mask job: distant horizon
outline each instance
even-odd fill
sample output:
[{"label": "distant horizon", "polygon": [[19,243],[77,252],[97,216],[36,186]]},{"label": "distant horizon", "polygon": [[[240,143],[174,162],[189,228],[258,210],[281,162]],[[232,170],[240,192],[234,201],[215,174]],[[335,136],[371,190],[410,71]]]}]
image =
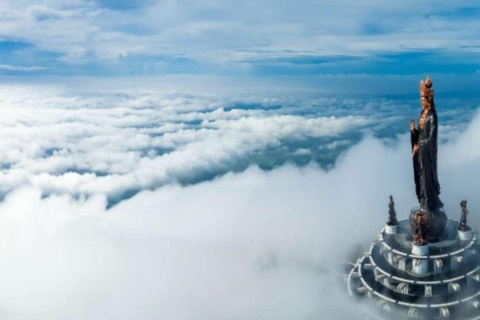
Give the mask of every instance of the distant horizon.
[{"label": "distant horizon", "polygon": [[332,75],[278,76],[226,76],[185,74],[120,76],[82,76],[78,75],[64,76],[58,75],[26,76],[0,75],[0,85],[14,85],[49,86],[77,89],[94,90],[149,90],[172,91],[207,90],[214,90],[218,92],[247,90],[254,91],[294,91],[314,94],[319,96],[345,98],[381,98],[407,100],[418,99],[418,85],[420,80],[424,79],[427,75],[431,77],[436,87],[436,99],[475,99],[480,98],[480,91],[476,89],[480,86],[480,73],[468,75],[427,73],[423,74],[403,75],[380,75],[358,74],[346,75],[342,74]]}]

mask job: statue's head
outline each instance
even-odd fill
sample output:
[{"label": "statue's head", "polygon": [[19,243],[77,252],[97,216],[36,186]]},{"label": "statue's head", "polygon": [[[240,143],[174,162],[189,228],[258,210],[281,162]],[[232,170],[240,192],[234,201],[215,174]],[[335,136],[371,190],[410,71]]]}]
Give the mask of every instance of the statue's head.
[{"label": "statue's head", "polygon": [[430,78],[431,77],[427,77],[425,81],[420,81],[420,94],[422,107],[425,109],[429,109],[434,107],[434,90],[431,89],[433,84]]}]

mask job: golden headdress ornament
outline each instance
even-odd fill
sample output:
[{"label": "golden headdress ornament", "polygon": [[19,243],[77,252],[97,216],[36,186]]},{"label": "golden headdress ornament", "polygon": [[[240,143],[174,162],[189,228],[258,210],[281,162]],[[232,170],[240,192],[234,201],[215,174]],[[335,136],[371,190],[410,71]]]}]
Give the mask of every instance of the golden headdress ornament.
[{"label": "golden headdress ornament", "polygon": [[420,81],[420,95],[421,97],[425,97],[427,101],[431,104],[432,104],[434,97],[434,90],[431,89],[433,84],[429,76],[426,77],[425,81]]}]

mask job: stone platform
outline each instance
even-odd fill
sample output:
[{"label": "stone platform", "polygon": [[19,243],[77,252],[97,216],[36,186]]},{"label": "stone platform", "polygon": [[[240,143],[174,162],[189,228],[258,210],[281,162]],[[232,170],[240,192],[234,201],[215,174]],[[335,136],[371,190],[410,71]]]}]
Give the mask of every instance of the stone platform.
[{"label": "stone platform", "polygon": [[[355,263],[348,276],[348,288],[349,294],[356,297],[359,305],[370,319],[443,319],[449,317],[457,320],[480,320],[480,248],[475,231],[467,235],[457,232],[459,222],[448,219],[442,238],[437,242],[428,244],[428,248],[414,248],[411,238],[409,220],[402,220],[399,224],[395,234],[390,234],[383,229],[366,254]],[[426,254],[415,254],[411,252],[429,252]]]}]

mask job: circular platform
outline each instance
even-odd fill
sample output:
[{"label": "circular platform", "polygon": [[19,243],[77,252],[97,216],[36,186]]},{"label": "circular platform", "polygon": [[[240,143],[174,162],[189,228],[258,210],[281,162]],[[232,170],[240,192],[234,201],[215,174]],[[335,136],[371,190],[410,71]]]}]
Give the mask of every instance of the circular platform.
[{"label": "circular platform", "polygon": [[387,234],[384,228],[379,235],[378,242],[380,242],[382,246],[396,254],[408,257],[420,259],[435,259],[448,257],[457,255],[470,248],[476,241],[476,235],[473,235],[471,239],[464,241],[461,240],[458,234],[458,221],[448,220],[442,240],[438,242],[428,244],[429,248],[429,254],[425,256],[416,255],[412,253],[412,238],[410,232],[409,220],[400,220],[397,234]]},{"label": "circular platform", "polygon": [[408,220],[399,221],[399,226],[396,234],[390,234],[382,230],[366,254],[356,262],[348,277],[348,289],[350,294],[358,298],[361,306],[375,304],[375,308],[365,308],[370,317],[376,319],[390,319],[393,312],[401,318],[435,319],[449,317],[456,319],[480,319],[480,257],[477,251],[480,249],[475,231],[470,239],[462,240],[457,231],[458,221],[448,220],[444,233],[438,242],[428,244],[428,255],[417,255],[412,253],[412,242]]},{"label": "circular platform", "polygon": [[[430,251],[436,252],[438,254],[444,252],[444,250],[452,250],[458,245],[460,241],[457,235],[458,222],[452,220],[448,220],[446,225],[442,236],[440,241],[436,242],[429,243],[429,247]],[[401,220],[399,224],[397,233],[393,235],[387,234],[383,229],[382,234],[388,243],[396,248],[400,250],[410,250],[412,247],[412,237],[410,233],[410,225],[408,220]]]}]

